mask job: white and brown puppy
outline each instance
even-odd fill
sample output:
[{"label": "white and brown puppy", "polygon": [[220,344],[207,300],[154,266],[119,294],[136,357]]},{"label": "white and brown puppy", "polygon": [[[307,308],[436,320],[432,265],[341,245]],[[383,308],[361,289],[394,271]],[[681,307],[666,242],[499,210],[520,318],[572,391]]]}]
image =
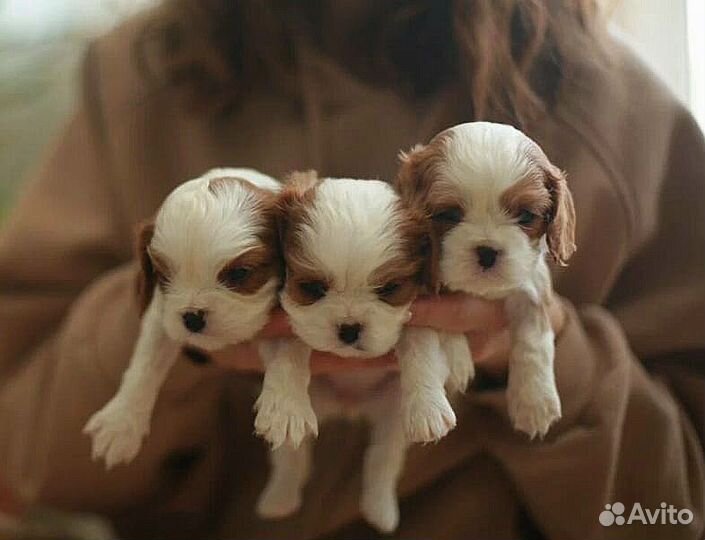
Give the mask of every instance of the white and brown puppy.
[{"label": "white and brown puppy", "polygon": [[[508,411],[515,427],[531,436],[543,436],[562,413],[553,370],[554,336],[546,309],[552,294],[551,278],[545,256],[548,252],[559,265],[564,265],[576,249],[574,241],[575,214],[572,198],[563,173],[551,163],[538,145],[524,134],[510,126],[484,122],[459,124],[440,133],[426,146],[419,146],[403,156],[396,187],[405,203],[423,210],[431,217],[440,256],[439,270],[440,284],[448,290],[464,292],[492,299],[504,299],[512,339],[507,386]],[[450,360],[453,386],[463,389],[472,371],[470,353],[464,336],[443,335],[441,341]]]},{"label": "white and brown puppy", "polygon": [[[361,509],[366,520],[381,531],[390,532],[398,526],[399,513],[395,487],[402,468],[407,442],[403,418],[413,418],[414,428],[429,440],[438,439],[455,426],[455,416],[443,390],[448,371],[436,334],[431,330],[402,328],[409,319],[410,304],[431,278],[430,229],[422,214],[404,207],[391,185],[380,181],[336,178],[317,178],[314,172],[295,174],[281,194],[281,239],[286,267],[286,278],[280,301],[299,340],[283,341],[267,366],[262,393],[257,403],[256,431],[273,444],[271,476],[257,507],[263,517],[280,517],[295,511],[301,503],[301,491],[308,475],[310,440],[317,432],[317,420],[358,415],[371,423],[371,441],[364,458]],[[312,348],[351,358],[377,357],[395,349],[401,365],[401,374],[382,369],[313,378],[309,388],[309,358]]]},{"label": "white and brown puppy", "polygon": [[180,185],[164,201],[153,223],[145,225],[139,234],[138,253],[141,262],[140,287],[144,310],[140,332],[133,354],[116,395],[88,421],[83,431],[93,438],[93,459],[104,458],[107,468],[133,460],[149,430],[151,415],[159,390],[183,346],[190,346],[205,350],[214,350],[253,338],[263,327],[276,300],[282,269],[276,224],[276,199],[280,186],[276,180],[251,169],[213,169],[200,177]]}]

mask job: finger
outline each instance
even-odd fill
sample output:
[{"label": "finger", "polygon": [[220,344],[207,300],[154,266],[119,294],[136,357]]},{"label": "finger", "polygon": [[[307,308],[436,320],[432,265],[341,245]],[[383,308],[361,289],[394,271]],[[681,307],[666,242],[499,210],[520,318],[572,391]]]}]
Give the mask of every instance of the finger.
[{"label": "finger", "polygon": [[329,374],[360,371],[379,368],[398,369],[398,364],[394,355],[391,353],[380,357],[372,358],[345,358],[330,354],[317,351],[314,351],[311,358],[311,370],[312,374]]},{"label": "finger", "polygon": [[284,311],[280,308],[276,308],[270,313],[270,318],[267,324],[257,337],[268,338],[288,337],[293,335],[289,322],[288,317]]},{"label": "finger", "polygon": [[409,325],[424,326],[455,333],[464,333],[482,330],[487,331],[505,328],[506,320],[503,308],[503,302],[489,300],[458,293],[421,297],[414,302],[411,307],[412,316]]},{"label": "finger", "polygon": [[257,348],[253,343],[246,342],[216,351],[205,353],[213,362],[223,368],[249,372],[263,372],[264,368],[258,353]]},{"label": "finger", "polygon": [[505,374],[507,370],[509,357],[511,348],[511,338],[508,330],[505,329],[499,332],[488,333],[482,332],[468,334],[468,339],[472,354],[473,360],[478,367],[491,374],[496,375]]},{"label": "finger", "polygon": [[[357,371],[378,368],[398,369],[398,365],[392,353],[376,358],[345,358],[323,352],[313,351],[310,364],[312,374],[325,374]],[[249,342],[234,346],[230,346],[224,349],[207,354],[216,364],[226,369],[250,372],[263,372],[264,368],[258,354],[257,348]]]}]

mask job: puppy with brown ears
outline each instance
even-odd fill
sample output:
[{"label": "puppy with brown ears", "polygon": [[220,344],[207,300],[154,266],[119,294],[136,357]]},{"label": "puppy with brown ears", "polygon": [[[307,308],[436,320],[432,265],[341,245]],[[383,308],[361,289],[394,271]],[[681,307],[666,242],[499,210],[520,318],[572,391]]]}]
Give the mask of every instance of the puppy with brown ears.
[{"label": "puppy with brown ears", "polygon": [[159,391],[182,347],[190,346],[205,350],[214,350],[251,339],[263,328],[276,301],[282,270],[276,223],[276,195],[281,185],[276,180],[251,169],[213,169],[200,177],[180,185],[164,201],[153,223],[144,226],[139,235],[138,255],[141,265],[139,293],[142,297],[143,313],[140,332],[133,354],[116,395],[88,421],[83,431],[93,438],[93,459],[104,458],[107,468],[134,460],[149,429],[151,416]]},{"label": "puppy with brown ears", "polygon": [[[409,308],[417,293],[433,282],[429,223],[421,213],[403,205],[391,185],[381,181],[338,178],[319,178],[313,172],[294,174],[281,193],[281,239],[287,274],[280,299],[298,339],[280,340],[273,353],[268,354],[263,389],[257,403],[256,431],[273,444],[270,478],[257,506],[261,517],[281,517],[295,511],[301,503],[301,491],[307,479],[311,438],[317,434],[318,422],[335,417],[361,417],[371,424],[371,439],[363,463],[361,511],[368,522],[385,533],[396,529],[399,517],[396,489],[408,442],[403,418],[412,418],[415,431],[434,441],[455,426],[455,416],[443,389],[449,373],[436,332],[427,329],[403,327],[410,317]],[[401,368],[399,373],[382,368],[372,368],[359,372],[345,372],[310,379],[309,360],[312,349],[352,358],[374,358],[395,349]]]},{"label": "puppy with brown ears", "polygon": [[[545,435],[551,424],[561,418],[561,406],[553,372],[554,336],[547,312],[552,293],[551,275],[544,256],[549,253],[556,263],[563,266],[576,249],[574,241],[575,213],[572,198],[564,174],[550,162],[539,146],[524,134],[510,126],[484,122],[457,125],[440,133],[426,146],[418,146],[401,156],[402,164],[395,184],[404,203],[425,212],[431,219],[439,255],[439,287],[492,299],[503,299],[512,341],[508,371],[507,401],[509,414],[515,427],[533,437]],[[451,366],[451,385],[462,390],[473,373],[471,356],[465,337],[460,335],[442,335],[441,340]]]}]

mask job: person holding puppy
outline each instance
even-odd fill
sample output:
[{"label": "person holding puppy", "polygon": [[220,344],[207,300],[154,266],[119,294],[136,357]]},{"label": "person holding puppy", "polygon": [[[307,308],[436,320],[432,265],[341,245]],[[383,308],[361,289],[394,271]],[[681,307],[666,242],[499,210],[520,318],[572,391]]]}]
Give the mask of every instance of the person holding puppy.
[{"label": "person holding puppy", "polygon": [[[556,292],[548,311],[556,338],[555,369],[563,416],[539,442],[512,429],[505,396],[509,346],[502,304],[457,294],[417,300],[410,323],[468,336],[478,376],[458,408],[457,428],[437,445],[412,447],[400,485],[400,538],[575,538],[661,534],[670,538],[701,537],[705,512],[703,450],[705,333],[705,143],[692,117],[622,44],[606,34],[593,0],[407,0],[393,3],[353,0],[304,3],[246,0],[170,0],[92,43],[83,62],[81,104],[0,233],[0,477],[26,501],[110,515],[125,537],[345,538],[369,535],[356,508],[363,434],[345,426],[321,432],[316,463],[300,513],[279,522],[259,521],[253,509],[267,473],[264,445],[252,436],[252,406],[260,378],[261,362],[246,344],[208,355],[182,354],[166,381],[154,411],[151,434],[134,463],[107,472],[90,458],[90,440],[80,433],[86,421],[115,391],[134,347],[139,321],[131,243],[134,225],[152,215],[173,187],[215,166],[253,167],[275,177],[311,168],[326,176],[393,179],[399,165],[396,155],[452,125],[478,119],[515,124],[540,144],[552,162],[567,172],[576,207],[576,253],[567,268],[552,268]],[[597,516],[614,502],[657,510],[662,502],[693,512],[689,524],[603,528]],[[314,374],[396,365],[393,357],[355,362],[320,354],[311,360]],[[264,335],[289,335],[284,316],[276,312]]]}]

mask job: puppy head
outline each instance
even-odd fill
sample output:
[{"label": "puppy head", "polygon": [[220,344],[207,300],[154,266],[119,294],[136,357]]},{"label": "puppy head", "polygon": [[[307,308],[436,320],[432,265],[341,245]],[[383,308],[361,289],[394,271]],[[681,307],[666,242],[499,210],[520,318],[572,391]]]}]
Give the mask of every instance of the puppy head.
[{"label": "puppy head", "polygon": [[425,281],[430,279],[428,234],[422,217],[403,207],[393,189],[384,182],[372,180],[317,178],[313,172],[293,175],[280,197],[281,238],[286,266],[286,279],[281,298],[282,305],[289,315],[295,333],[312,348],[349,357],[374,357],[388,352],[397,342],[402,326],[408,319],[410,304]]},{"label": "puppy head", "polygon": [[162,322],[166,333],[175,341],[211,350],[252,338],[266,323],[269,311],[276,300],[276,292],[281,272],[281,264],[276,231],[276,183],[264,185],[239,177],[208,174],[180,186],[167,197],[153,222],[143,226],[137,239],[141,269],[138,289],[144,310],[153,299],[158,288]]},{"label": "puppy head", "polygon": [[458,125],[439,134],[426,146],[418,146],[401,156],[402,163],[397,179],[397,189],[405,203],[422,209],[432,218],[434,238],[440,247],[439,275],[442,282],[452,289],[488,296],[500,295],[523,284],[545,251],[549,252],[558,264],[564,265],[575,250],[574,238],[575,214],[572,198],[563,173],[550,162],[537,144],[519,131],[509,126],[483,122]]}]

